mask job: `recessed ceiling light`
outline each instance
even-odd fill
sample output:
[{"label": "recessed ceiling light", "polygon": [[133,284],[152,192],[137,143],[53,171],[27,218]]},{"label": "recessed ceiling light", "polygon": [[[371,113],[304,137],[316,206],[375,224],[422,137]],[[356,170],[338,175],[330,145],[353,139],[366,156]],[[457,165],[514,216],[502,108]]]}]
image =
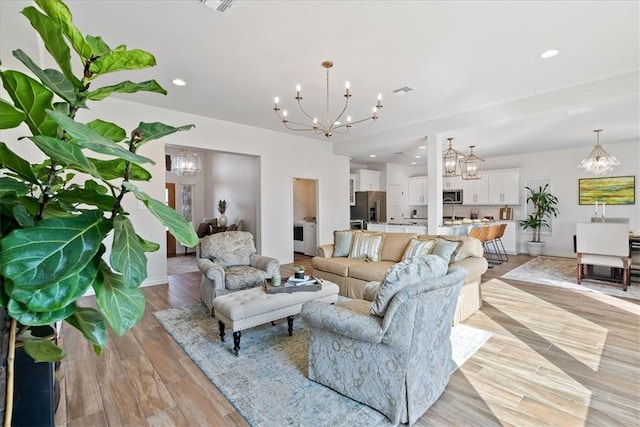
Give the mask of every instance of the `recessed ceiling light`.
[{"label": "recessed ceiling light", "polygon": [[417,155],[414,157],[418,159],[421,158],[423,157],[420,155]]},{"label": "recessed ceiling light", "polygon": [[581,107],[573,109],[567,110],[566,109],[565,114],[570,116],[587,113],[592,111],[594,109],[590,106],[585,106],[587,107]]},{"label": "recessed ceiling light", "polygon": [[374,154],[372,154],[368,156],[371,158],[374,158],[378,156]]},{"label": "recessed ceiling light", "polygon": [[184,80],[177,78],[173,80],[172,79],[172,83],[177,86],[185,86],[186,84],[186,82]]},{"label": "recessed ceiling light", "polygon": [[426,146],[420,146],[417,148],[422,149],[426,149]]},{"label": "recessed ceiling light", "polygon": [[545,59],[553,57],[559,54],[559,50],[553,49],[551,49],[544,52],[540,55],[540,58]]},{"label": "recessed ceiling light", "polygon": [[411,165],[415,165],[418,163],[414,161],[415,162],[411,162]]}]

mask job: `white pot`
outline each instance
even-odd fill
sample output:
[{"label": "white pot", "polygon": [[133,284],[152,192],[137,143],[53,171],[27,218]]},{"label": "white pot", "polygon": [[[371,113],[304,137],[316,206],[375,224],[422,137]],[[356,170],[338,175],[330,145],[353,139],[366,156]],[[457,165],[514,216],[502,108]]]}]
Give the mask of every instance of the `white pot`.
[{"label": "white pot", "polygon": [[528,250],[528,254],[531,256],[538,256],[542,255],[545,244],[545,242],[537,242],[530,241],[526,242]]},{"label": "white pot", "polygon": [[228,219],[225,214],[220,214],[220,216],[218,219],[218,225],[221,226],[226,226],[228,221]]}]

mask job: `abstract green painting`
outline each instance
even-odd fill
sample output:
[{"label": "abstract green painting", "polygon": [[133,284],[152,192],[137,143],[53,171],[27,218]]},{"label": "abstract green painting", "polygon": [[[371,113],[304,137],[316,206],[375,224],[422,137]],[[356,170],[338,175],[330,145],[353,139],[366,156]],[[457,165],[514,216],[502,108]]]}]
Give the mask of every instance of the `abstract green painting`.
[{"label": "abstract green painting", "polygon": [[631,205],[635,204],[635,176],[624,176],[620,177],[589,178],[579,179],[579,205],[593,205],[597,202],[613,205]]}]

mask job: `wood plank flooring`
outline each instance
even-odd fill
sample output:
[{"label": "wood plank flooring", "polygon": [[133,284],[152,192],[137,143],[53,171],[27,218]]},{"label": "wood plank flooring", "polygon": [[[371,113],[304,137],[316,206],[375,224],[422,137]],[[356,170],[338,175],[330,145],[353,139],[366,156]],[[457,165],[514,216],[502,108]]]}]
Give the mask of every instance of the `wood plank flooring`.
[{"label": "wood plank flooring", "polygon": [[[530,259],[527,255],[510,256],[509,262],[491,269],[483,276],[483,307],[463,323],[493,332],[488,342],[453,375],[443,395],[415,425],[422,426],[585,426],[640,425],[640,302],[501,279],[500,276]],[[246,422],[157,322],[152,312],[199,301],[199,272],[169,276],[169,284],[144,288],[147,299],[147,310],[142,321],[121,338],[111,334],[109,347],[98,358],[74,328],[66,327],[62,330],[63,345],[69,352],[60,372],[63,394],[56,418],[56,426],[247,426]],[[304,264],[310,269],[310,257],[296,256],[295,264]],[[95,305],[95,298],[83,298],[83,305]],[[292,274],[291,265],[283,266],[283,275]]]}]

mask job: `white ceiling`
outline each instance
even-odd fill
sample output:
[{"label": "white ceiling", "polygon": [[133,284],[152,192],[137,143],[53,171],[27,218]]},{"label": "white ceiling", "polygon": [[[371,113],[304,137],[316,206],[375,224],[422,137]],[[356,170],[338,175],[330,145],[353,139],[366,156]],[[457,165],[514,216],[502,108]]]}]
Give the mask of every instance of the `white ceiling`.
[{"label": "white ceiling", "polygon": [[[591,130],[602,127],[601,143],[640,141],[639,1],[258,1],[238,0],[224,15],[194,0],[166,1],[138,0],[90,1],[67,1],[78,27],[84,34],[101,35],[112,48],[121,44],[150,51],[157,57],[158,67],[128,75],[118,74],[93,84],[106,85],[126,78],[141,81],[154,78],[169,91],[169,95],[145,94],[127,95],[125,99],[287,133],[272,111],[274,96],[279,96],[283,106],[295,115],[295,84],[302,84],[305,106],[323,118],[326,80],[321,61],[331,60],[336,64],[331,70],[332,105],[341,104],[345,80],[351,82],[350,114],[355,117],[368,115],[378,93],[382,93],[384,106],[375,124],[356,125],[348,135],[333,136],[334,152],[351,156],[354,163],[388,162],[407,164],[412,160],[424,164],[426,158],[414,159],[427,134],[454,138],[454,147],[468,153],[467,145],[476,145],[476,154],[487,157],[584,146],[588,150],[596,140]],[[31,2],[0,0],[0,53],[4,68],[21,67],[9,52],[20,47],[42,64],[51,67],[26,19],[18,13]],[[560,49],[560,55],[543,61],[538,55],[549,48]],[[405,85],[417,89],[411,93],[396,96],[392,91]],[[170,83],[177,76],[187,81],[187,87],[177,87]],[[587,107],[592,111],[570,116],[566,111]]]}]

